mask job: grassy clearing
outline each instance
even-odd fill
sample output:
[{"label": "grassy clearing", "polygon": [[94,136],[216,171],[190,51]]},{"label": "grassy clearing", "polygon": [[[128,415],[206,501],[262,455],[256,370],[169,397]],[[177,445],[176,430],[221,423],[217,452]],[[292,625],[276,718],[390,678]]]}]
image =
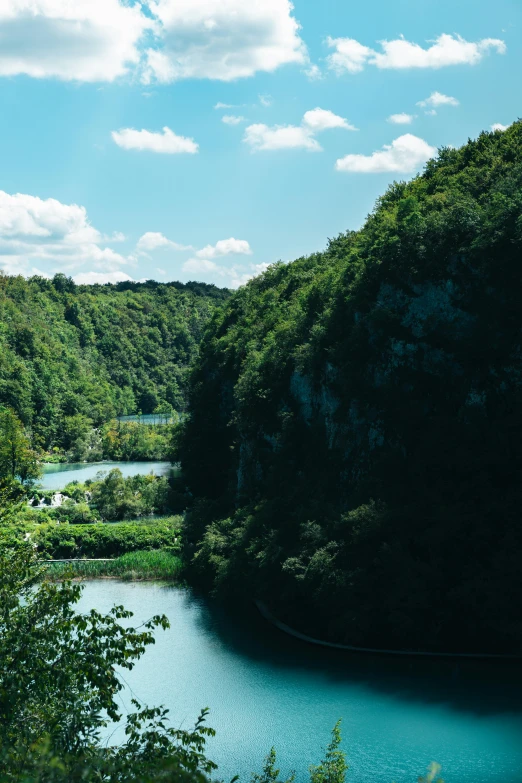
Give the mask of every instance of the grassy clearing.
[{"label": "grassy clearing", "polygon": [[112,560],[102,562],[90,561],[79,561],[72,563],[48,563],[47,578],[54,579],[61,579],[67,574],[71,574],[75,577],[92,578],[113,577],[125,580],[151,580],[178,581],[182,570],[182,561],[178,556],[162,550],[146,550],[126,553]]}]

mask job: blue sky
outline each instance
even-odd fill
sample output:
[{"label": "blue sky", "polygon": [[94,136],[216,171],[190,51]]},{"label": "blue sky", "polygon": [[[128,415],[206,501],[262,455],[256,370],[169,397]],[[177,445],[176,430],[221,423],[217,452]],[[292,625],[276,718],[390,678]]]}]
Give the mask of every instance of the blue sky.
[{"label": "blue sky", "polygon": [[251,0],[149,0],[141,5],[115,0],[1,0],[0,15],[0,268],[10,274],[69,274],[80,282],[103,282],[124,279],[201,280],[235,288],[276,260],[287,260],[324,248],[327,238],[360,225],[390,181],[414,177],[437,146],[460,144],[495,124],[507,126],[520,116],[520,75],[522,71],[522,4],[517,0],[377,0],[357,4],[339,0]]}]

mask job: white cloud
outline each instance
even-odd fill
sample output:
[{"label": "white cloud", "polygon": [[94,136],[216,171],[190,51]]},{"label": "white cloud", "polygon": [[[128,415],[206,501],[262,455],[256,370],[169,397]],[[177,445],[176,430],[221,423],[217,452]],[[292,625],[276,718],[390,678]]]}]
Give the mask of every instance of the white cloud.
[{"label": "white cloud", "polygon": [[417,105],[421,107],[430,107],[435,108],[443,105],[447,105],[456,107],[459,106],[459,102],[456,98],[442,94],[442,93],[435,91],[428,98],[421,101],[417,102]]},{"label": "white cloud", "polygon": [[242,123],[247,119],[243,116],[233,115],[223,115],[221,119],[222,122],[229,125],[236,125]]},{"label": "white cloud", "polygon": [[259,102],[262,106],[266,108],[271,106],[273,101],[272,96],[270,95],[259,95],[258,98],[259,98]]},{"label": "white cloud", "polygon": [[139,63],[140,55],[138,44],[145,31],[153,27],[153,21],[142,13],[139,4],[122,3],[117,0],[75,0],[71,3],[64,0],[1,0],[0,5],[0,76],[23,74],[36,78],[55,77],[64,80],[76,80],[85,82],[112,81]]},{"label": "white cloud", "polygon": [[139,238],[136,248],[139,252],[143,251],[146,253],[161,248],[169,248],[172,250],[180,251],[193,250],[192,245],[184,245],[171,241],[160,232],[147,232]]},{"label": "white cloud", "polygon": [[318,141],[314,138],[310,129],[300,126],[278,126],[270,127],[264,124],[252,124],[246,128],[243,140],[246,143],[254,150],[258,151],[301,148],[311,151],[321,151],[322,148]]},{"label": "white cloud", "polygon": [[213,261],[206,259],[191,258],[183,264],[182,270],[187,277],[196,276],[198,279],[235,289],[244,284],[254,277],[262,273],[268,268],[269,264],[263,263],[228,267],[218,264]]},{"label": "white cloud", "polygon": [[414,173],[431,157],[436,153],[436,148],[432,147],[424,140],[411,134],[405,134],[394,140],[391,145],[385,145],[382,150],[376,151],[370,155],[354,154],[347,155],[343,158],[337,160],[335,168],[339,171],[346,172],[372,173],[391,172]]},{"label": "white cloud", "polygon": [[286,63],[304,64],[308,59],[306,48],[299,35],[299,24],[292,15],[293,6],[289,0],[258,0],[252,3],[241,0],[149,0],[149,8],[161,25],[158,35],[158,49],[147,49],[148,64],[145,79],[155,78],[159,81],[168,82],[185,78],[205,78],[228,81],[251,76],[259,71],[272,72]]},{"label": "white cloud", "polygon": [[242,254],[251,255],[252,251],[247,240],[239,240],[232,237],[231,238],[218,241],[215,246],[209,245],[196,252],[197,259],[210,259],[219,256],[223,256],[233,254]]},{"label": "white cloud", "polygon": [[218,102],[212,107],[216,110],[229,109],[234,108],[234,105],[220,102]]},{"label": "white cloud", "polygon": [[160,276],[165,277],[167,276],[167,270],[164,269],[157,266],[156,271]]},{"label": "white cloud", "polygon": [[358,129],[345,119],[335,114],[329,110],[325,110],[318,107],[306,112],[303,117],[303,124],[308,127],[314,132],[319,132],[327,129],[338,128],[354,131]]},{"label": "white cloud", "polygon": [[116,283],[124,281],[135,281],[132,277],[122,271],[108,272],[91,272],[76,273],[73,278],[76,283],[80,285],[86,285],[112,283]]},{"label": "white cloud", "polygon": [[122,242],[126,240],[126,236],[122,232],[116,231],[109,235],[104,235],[103,237],[104,241],[112,243],[117,243]]},{"label": "white cloud", "polygon": [[117,145],[128,150],[132,149],[152,151],[157,153],[172,154],[186,153],[193,154],[198,152],[199,145],[191,138],[176,135],[170,128],[164,127],[162,133],[145,130],[138,130],[127,128],[112,132],[112,138]]},{"label": "white cloud", "polygon": [[499,39],[488,38],[475,42],[469,42],[457,35],[442,34],[426,48],[402,38],[380,42],[382,51],[378,52],[350,38],[327,38],[327,45],[336,51],[327,57],[328,67],[339,74],[346,72],[355,73],[362,71],[367,64],[383,69],[429,68],[436,69],[447,66],[464,64],[475,65],[491,50],[503,55],[506,51],[505,42]]},{"label": "white cloud", "polygon": [[328,129],[339,128],[356,131],[357,129],[345,119],[327,110],[318,107],[305,113],[300,126],[289,125],[283,126],[269,126],[260,123],[251,125],[246,128],[243,141],[256,151],[261,151],[285,149],[305,149],[309,151],[320,151],[323,149],[314,135]]},{"label": "white cloud", "polygon": [[390,115],[387,119],[388,122],[394,124],[410,124],[413,122],[414,116],[406,113],[399,113]]},{"label": "white cloud", "polygon": [[323,75],[319,67],[315,64],[311,64],[309,67],[304,70],[305,75],[307,76],[310,81],[317,81],[322,79]]},{"label": "white cloud", "polygon": [[374,52],[368,47],[364,46],[354,39],[344,38],[333,38],[329,36],[327,39],[327,44],[330,48],[334,48],[336,51],[327,57],[328,67],[339,75],[346,71],[350,73],[357,73],[362,71],[368,59]]},{"label": "white cloud", "polygon": [[122,256],[103,244],[105,240],[102,234],[89,223],[85,207],[73,204],[68,206],[53,198],[44,199],[26,194],[9,194],[0,190],[0,267],[11,273],[29,274],[35,263],[47,262],[57,269],[75,269],[87,263],[106,271],[113,271],[124,265],[131,263],[131,259]]},{"label": "white cloud", "polygon": [[500,123],[493,123],[495,124],[491,125],[491,130],[494,131],[504,131],[508,129],[509,125],[504,125]]}]

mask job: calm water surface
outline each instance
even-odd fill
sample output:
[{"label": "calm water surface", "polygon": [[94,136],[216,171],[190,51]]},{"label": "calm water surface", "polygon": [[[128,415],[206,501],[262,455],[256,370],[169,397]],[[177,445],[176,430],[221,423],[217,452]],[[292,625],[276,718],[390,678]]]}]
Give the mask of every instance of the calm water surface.
[{"label": "calm water surface", "polygon": [[119,468],[125,477],[141,474],[148,474],[152,472],[157,475],[166,475],[172,467],[171,463],[166,461],[148,462],[143,461],[135,462],[119,462],[80,463],[67,463],[47,464],[43,465],[43,475],[40,482],[44,490],[57,490],[62,489],[71,481],[75,480],[82,482],[94,478],[99,471],[109,471],[115,468]]},{"label": "calm water surface", "polygon": [[[442,764],[445,783],[522,783],[522,685],[519,671],[513,666],[406,660],[361,656],[308,646],[272,628],[254,611],[246,617],[231,616],[187,590],[154,584],[94,581],[86,583],[80,608],[106,610],[118,602],[135,611],[134,625],[157,613],[165,613],[171,621],[171,630],[156,632],[156,642],[132,671],[123,674],[130,687],[122,695],[122,704],[130,706],[131,689],[144,703],[169,707],[173,724],[190,727],[202,706],[211,707],[209,724],[217,730],[217,736],[208,742],[208,755],[219,764],[219,777],[227,780],[237,773],[247,782],[253,770],[259,770],[264,756],[274,744],[282,773],[296,769],[298,783],[306,782],[308,765],[319,760],[334,722],[342,716],[344,745],[350,764],[347,783],[414,783],[432,759]],[[113,740],[124,737],[117,728]]]}]

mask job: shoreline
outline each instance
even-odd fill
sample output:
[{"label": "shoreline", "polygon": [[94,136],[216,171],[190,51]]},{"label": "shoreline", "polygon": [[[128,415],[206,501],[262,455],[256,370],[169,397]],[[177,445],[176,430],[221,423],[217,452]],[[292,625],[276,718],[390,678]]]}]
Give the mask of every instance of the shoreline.
[{"label": "shoreline", "polygon": [[408,657],[429,657],[434,658],[483,660],[487,659],[502,660],[522,660],[522,655],[512,654],[444,652],[398,650],[381,648],[361,647],[325,641],[307,635],[287,625],[274,616],[265,603],[256,599],[254,603],[262,617],[279,630],[286,634],[312,645],[356,653],[399,656]]}]

